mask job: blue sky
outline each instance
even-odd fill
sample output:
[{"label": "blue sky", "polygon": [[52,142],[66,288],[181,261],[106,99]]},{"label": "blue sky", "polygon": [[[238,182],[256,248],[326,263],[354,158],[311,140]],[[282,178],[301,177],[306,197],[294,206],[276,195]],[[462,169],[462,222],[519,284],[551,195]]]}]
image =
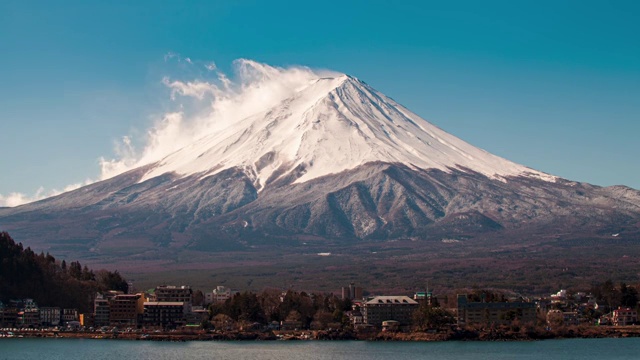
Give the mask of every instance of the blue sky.
[{"label": "blue sky", "polygon": [[640,189],[640,141],[640,1],[321,1],[54,1],[4,0],[0,2],[0,134],[3,145],[0,155],[0,197],[16,191],[31,196],[42,186],[45,192],[99,176],[99,157],[114,157],[114,142],[127,134],[142,134],[151,124],[151,117],[169,107],[168,91],[160,81],[175,70],[163,60],[168,52],[201,61],[212,61],[228,73],[234,59],[247,58],[277,66],[299,65],[336,70],[356,76],[438,126],[472,144],[513,161],[569,179],[603,185],[625,184]]}]

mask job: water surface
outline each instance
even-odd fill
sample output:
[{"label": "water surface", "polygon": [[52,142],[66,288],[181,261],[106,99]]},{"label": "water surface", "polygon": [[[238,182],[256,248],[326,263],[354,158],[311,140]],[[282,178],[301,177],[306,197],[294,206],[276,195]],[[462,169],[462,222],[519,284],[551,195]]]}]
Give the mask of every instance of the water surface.
[{"label": "water surface", "polygon": [[279,360],[306,359],[313,360],[346,359],[398,360],[433,359],[443,360],[456,359],[490,360],[501,359],[590,360],[615,359],[640,359],[640,338],[612,339],[579,339],[518,342],[374,342],[348,341],[244,341],[170,342],[80,339],[14,339],[0,339],[0,359],[52,359],[56,360],[97,359],[123,360],[127,359],[146,360],[185,359],[224,359],[233,360],[256,359]]}]

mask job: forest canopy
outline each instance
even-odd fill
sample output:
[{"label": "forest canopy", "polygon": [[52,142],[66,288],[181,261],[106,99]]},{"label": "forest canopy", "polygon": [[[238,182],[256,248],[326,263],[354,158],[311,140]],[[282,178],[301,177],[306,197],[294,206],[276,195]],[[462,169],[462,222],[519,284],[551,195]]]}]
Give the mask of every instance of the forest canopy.
[{"label": "forest canopy", "polygon": [[92,298],[96,292],[108,290],[127,290],[127,283],[117,270],[113,272],[105,270],[94,271],[76,261],[68,263],[64,260],[60,261],[48,253],[37,254],[28,247],[24,248],[21,243],[16,243],[7,232],[0,232],[0,301],[5,302],[14,299],[32,298],[40,306],[54,306],[66,308],[76,308],[81,311],[89,311],[92,307]]}]

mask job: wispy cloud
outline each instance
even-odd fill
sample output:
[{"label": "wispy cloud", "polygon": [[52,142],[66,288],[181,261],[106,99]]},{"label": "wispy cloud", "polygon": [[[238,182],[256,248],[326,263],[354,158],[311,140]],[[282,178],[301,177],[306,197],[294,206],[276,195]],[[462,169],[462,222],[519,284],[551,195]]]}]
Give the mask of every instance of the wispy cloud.
[{"label": "wispy cloud", "polygon": [[72,191],[95,182],[94,180],[88,179],[83,182],[76,183],[65,186],[62,190],[55,189],[47,190],[41,185],[32,195],[18,192],[14,192],[4,195],[0,194],[0,207],[14,207],[33,202],[61,194],[67,192]]},{"label": "wispy cloud", "polygon": [[[229,76],[218,69],[215,63],[194,60],[176,53],[170,52],[163,56],[166,63],[175,63],[184,76],[174,75],[162,78],[162,82],[169,93],[169,110],[157,116],[153,126],[148,129],[141,138],[124,137],[114,142],[114,156],[99,158],[101,174],[98,180],[107,179],[143,165],[153,163],[207,135],[215,133],[219,130],[257,113],[268,110],[319,78],[339,75],[338,73],[326,70],[313,70],[306,67],[294,66],[284,68],[276,67],[246,59],[239,59],[233,62],[233,73]],[[31,195],[15,192],[4,195],[0,194],[0,206],[17,206],[60,194],[92,183],[97,180],[87,180],[83,182],[70,185],[61,190],[40,188]]]},{"label": "wispy cloud", "polygon": [[[170,93],[172,110],[158,117],[157,121],[146,133],[139,152],[131,146],[131,138],[125,137],[116,147],[116,158],[100,158],[102,172],[101,179],[106,179],[140,166],[159,161],[171,153],[180,149],[207,135],[215,133],[219,130],[257,113],[268,110],[321,77],[341,75],[335,72],[326,70],[313,70],[307,67],[295,66],[284,68],[276,67],[246,59],[239,59],[233,62],[233,74],[229,76],[221,71],[211,62],[202,62],[183,57],[174,53],[170,53],[165,56],[165,61],[176,60],[182,69],[188,66],[189,79],[166,76],[161,80]],[[203,73],[192,68],[208,70]]]}]

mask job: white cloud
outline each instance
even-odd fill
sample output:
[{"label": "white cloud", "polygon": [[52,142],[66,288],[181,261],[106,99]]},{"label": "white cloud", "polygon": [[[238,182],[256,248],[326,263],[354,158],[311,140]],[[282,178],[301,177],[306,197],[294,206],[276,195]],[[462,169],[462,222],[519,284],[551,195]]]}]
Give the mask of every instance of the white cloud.
[{"label": "white cloud", "polygon": [[204,65],[207,70],[212,71],[216,70],[217,68],[215,63],[213,62],[209,62]]},{"label": "white cloud", "polygon": [[[185,80],[166,76],[161,81],[169,90],[174,110],[161,115],[142,140],[142,151],[137,151],[130,146],[130,138],[125,138],[116,148],[116,159],[101,158],[100,162],[102,170],[101,179],[106,179],[140,166],[155,162],[207,135],[215,132],[247,117],[275,106],[312,82],[322,77],[339,75],[338,73],[324,70],[312,70],[306,67],[296,66],[285,68],[276,67],[246,59],[234,60],[234,74],[230,77],[218,70],[214,63],[204,63],[205,68],[214,74],[200,74],[200,78],[191,78]],[[189,64],[200,66],[200,62],[185,58]],[[168,57],[181,59],[179,55],[170,53]],[[129,151],[121,151],[123,147]]]},{"label": "white cloud", "polygon": [[5,195],[0,194],[0,206],[13,207],[21,205],[27,203],[35,201],[40,200],[46,197],[44,194],[44,189],[45,188],[41,187],[31,196],[22,193],[14,192],[9,194],[5,196]]},{"label": "white cloud", "polygon": [[8,195],[4,195],[0,194],[0,207],[14,207],[44,199],[77,189],[95,182],[93,179],[88,179],[83,182],[76,183],[65,186],[62,190],[55,189],[47,190],[41,185],[32,195],[16,192],[9,193]]},{"label": "white cloud", "polygon": [[[168,90],[171,101],[170,110],[158,116],[152,127],[146,131],[143,139],[136,139],[140,150],[136,149],[133,139],[129,136],[124,136],[114,144],[114,158],[101,157],[99,161],[101,173],[99,180],[110,178],[140,166],[159,161],[167,155],[192,143],[196,140],[252,115],[269,109],[321,77],[335,76],[339,73],[323,70],[312,70],[306,67],[294,66],[286,68],[275,67],[247,59],[234,60],[234,72],[231,77],[219,71],[215,63],[196,61],[169,51],[164,57],[165,63],[175,59],[179,69],[188,73],[188,79],[181,79],[177,76],[163,78],[162,82]],[[46,190],[42,187],[31,195],[16,192],[5,195],[0,194],[0,206],[16,206],[53,196],[96,182],[89,179],[83,182],[69,185],[62,190]]]},{"label": "white cloud", "polygon": [[179,55],[173,52],[169,52],[164,55],[164,61],[167,62],[167,61],[177,57],[179,58]]}]

